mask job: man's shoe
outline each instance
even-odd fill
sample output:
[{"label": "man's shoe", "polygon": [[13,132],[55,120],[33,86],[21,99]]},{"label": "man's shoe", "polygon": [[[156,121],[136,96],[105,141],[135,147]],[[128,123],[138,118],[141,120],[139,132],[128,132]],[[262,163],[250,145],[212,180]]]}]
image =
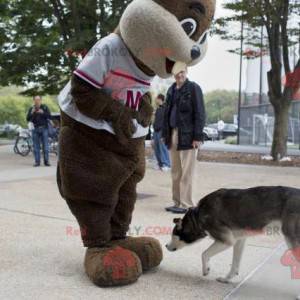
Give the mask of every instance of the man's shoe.
[{"label": "man's shoe", "polygon": [[171,213],[180,214],[185,214],[188,210],[185,208],[175,207],[169,211],[173,212]]},{"label": "man's shoe", "polygon": [[40,165],[40,163],[36,163],[32,166],[35,167],[39,167]]},{"label": "man's shoe", "polygon": [[50,167],[51,165],[49,162],[45,162],[44,165]]},{"label": "man's shoe", "polygon": [[175,206],[166,207],[165,209],[166,211],[170,212],[174,209],[178,207],[174,205]]}]

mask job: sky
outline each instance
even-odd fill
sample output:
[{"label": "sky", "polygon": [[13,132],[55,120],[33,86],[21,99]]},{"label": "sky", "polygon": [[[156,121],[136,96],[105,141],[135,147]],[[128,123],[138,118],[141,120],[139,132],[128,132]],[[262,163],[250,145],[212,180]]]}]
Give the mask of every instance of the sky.
[{"label": "sky", "polygon": [[[196,66],[189,68],[189,79],[198,83],[202,88],[205,93],[215,89],[238,90],[239,84],[239,62],[240,60],[239,55],[229,53],[228,50],[238,48],[240,44],[236,41],[223,41],[217,36],[212,36],[208,42],[208,50],[205,58]],[[226,10],[222,8],[222,3],[225,1],[217,1],[216,18],[223,16],[228,14]]]}]

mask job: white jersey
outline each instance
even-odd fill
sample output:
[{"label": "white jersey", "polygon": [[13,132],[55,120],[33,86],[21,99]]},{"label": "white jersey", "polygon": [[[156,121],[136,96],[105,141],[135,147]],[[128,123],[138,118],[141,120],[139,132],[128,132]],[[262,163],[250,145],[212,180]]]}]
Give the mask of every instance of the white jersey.
[{"label": "white jersey", "polygon": [[[150,77],[143,73],[136,65],[133,59],[122,40],[117,34],[113,33],[98,41],[87,54],[74,72],[74,74],[87,82],[96,88],[101,89],[117,101],[133,109],[138,110],[141,99],[144,94],[149,91],[153,77]],[[61,110],[69,116],[79,122],[96,129],[106,130],[114,134],[111,123],[103,120],[94,120],[81,113],[72,99],[70,91],[71,87],[71,82],[69,82],[58,96],[58,100]],[[132,138],[138,138],[148,135],[148,129],[137,123],[134,119],[133,121],[137,129]]]}]

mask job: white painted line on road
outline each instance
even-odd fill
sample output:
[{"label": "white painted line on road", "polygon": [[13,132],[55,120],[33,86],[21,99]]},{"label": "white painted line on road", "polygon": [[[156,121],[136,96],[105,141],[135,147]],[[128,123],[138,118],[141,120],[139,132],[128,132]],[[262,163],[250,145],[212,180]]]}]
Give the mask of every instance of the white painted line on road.
[{"label": "white painted line on road", "polygon": [[223,300],[230,300],[230,297],[236,293],[249,279],[253,277],[255,273],[256,273],[270,260],[272,256],[274,256],[277,251],[285,245],[285,242],[282,242],[264,259],[261,263],[246,276],[242,281],[223,298]]},{"label": "white painted line on road", "polygon": [[26,215],[37,217],[52,219],[60,220],[63,221],[74,222],[77,220],[73,219],[70,219],[59,217],[52,216],[39,214],[33,213],[28,212],[24,211],[17,210],[4,208],[0,208],[0,211],[5,211],[5,212],[21,214]]}]

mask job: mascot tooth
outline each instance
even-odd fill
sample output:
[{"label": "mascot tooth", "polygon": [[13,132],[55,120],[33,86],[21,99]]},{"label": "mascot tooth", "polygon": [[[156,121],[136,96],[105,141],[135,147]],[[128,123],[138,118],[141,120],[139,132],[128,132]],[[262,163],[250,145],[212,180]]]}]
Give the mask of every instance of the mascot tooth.
[{"label": "mascot tooth", "polygon": [[57,172],[57,181],[60,193],[80,225],[83,244],[87,248],[84,265],[88,277],[98,286],[113,286],[130,284],[136,281],[143,272],[158,266],[162,259],[162,250],[160,244],[156,239],[147,237],[132,238],[127,236],[136,200],[136,185],[143,179],[145,171],[145,162],[144,141],[153,112],[149,90],[151,81],[155,75],[165,78],[170,77],[176,69],[197,64],[204,57],[207,46],[207,32],[214,14],[216,0],[133,0],[123,13],[119,25],[114,32],[98,41],[75,70],[70,81],[61,92],[58,98],[61,110],[62,122],[60,137],[60,154]]}]

